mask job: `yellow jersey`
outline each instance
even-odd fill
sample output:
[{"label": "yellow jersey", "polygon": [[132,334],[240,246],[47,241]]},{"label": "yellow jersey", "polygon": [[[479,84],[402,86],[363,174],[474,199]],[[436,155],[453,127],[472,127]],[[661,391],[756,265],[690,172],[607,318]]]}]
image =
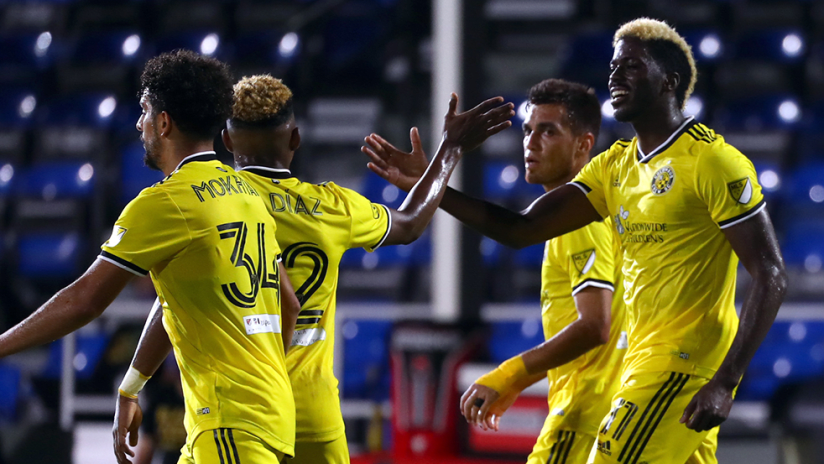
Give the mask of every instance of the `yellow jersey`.
[{"label": "yellow jersey", "polygon": [[289,455],[294,455],[295,412],[291,386],[287,371],[281,333],[278,259],[280,252],[275,235],[276,223],[266,209],[257,190],[230,167],[219,162],[213,151],[189,156],[164,180],[144,190],[127,205],[116,222],[112,236],[102,247],[100,258],[138,275],[150,275],[163,308],[163,322],[173,346],[180,370],[186,407],[185,422],[188,452],[200,432],[220,428],[241,429],[259,437],[275,449]]},{"label": "yellow jersey", "polygon": [[350,248],[364,248],[371,252],[383,243],[391,226],[391,217],[386,206],[372,203],[356,192],[336,185],[331,182],[316,184],[301,182],[287,170],[248,165],[240,170],[241,176],[256,188],[278,225],[277,239],[283,251],[283,262],[301,305],[291,349],[285,361],[293,385],[297,416],[296,428],[298,441],[324,442],[333,440],[344,434],[344,423],[341,415],[338,383],[333,371],[336,295],[341,257]]},{"label": "yellow jersey", "polygon": [[639,372],[671,371],[711,378],[724,359],[737,330],[738,320],[733,304],[738,259],[721,230],[753,217],[766,206],[752,163],[714,131],[688,118],[666,142],[648,154],[641,153],[636,140],[617,142],[604,153],[594,158],[571,183],[583,191],[602,217],[611,216],[623,248],[624,298],[626,303],[629,344],[623,377]]},{"label": "yellow jersey", "polygon": [[582,228],[546,242],[544,260],[542,266],[542,288],[541,292],[542,320],[545,337],[549,339],[579,318],[573,296],[589,286],[613,290],[610,335],[608,343],[592,350],[568,363],[548,371],[549,391],[549,414],[545,423],[544,432],[553,433],[560,429],[577,431],[596,436],[601,421],[610,409],[612,396],[618,389],[623,356],[627,342],[624,321],[625,308],[622,297],[621,270],[617,263],[620,258],[620,245],[612,231],[611,221],[607,219],[601,222],[594,222]]}]

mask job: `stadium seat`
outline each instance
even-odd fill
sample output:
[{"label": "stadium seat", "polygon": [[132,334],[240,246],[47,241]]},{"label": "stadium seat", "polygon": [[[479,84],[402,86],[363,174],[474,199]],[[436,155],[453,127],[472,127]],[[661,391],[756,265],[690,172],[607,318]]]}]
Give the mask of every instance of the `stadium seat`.
[{"label": "stadium seat", "polygon": [[38,124],[35,134],[33,156],[35,160],[44,160],[66,158],[89,160],[102,158],[107,153],[108,141],[108,131],[111,126],[118,103],[115,95],[102,93],[79,93],[59,98],[38,106],[36,117]]},{"label": "stadium seat", "polygon": [[144,161],[145,150],[141,142],[136,142],[124,148],[121,152],[120,181],[119,188],[120,202],[123,206],[134,198],[144,189],[163,179],[164,176],[162,172],[153,170],[145,166]]},{"label": "stadium seat", "polygon": [[490,361],[494,363],[500,363],[520,353],[540,344],[544,341],[544,336],[542,323],[539,318],[531,318],[520,321],[507,321],[493,322],[490,329],[491,331],[488,342],[488,349],[490,356]]},{"label": "stadium seat", "polygon": [[81,258],[84,251],[82,238],[74,233],[65,234],[57,233],[32,233],[20,237],[17,244],[17,272],[19,276],[39,280],[45,280],[55,278],[75,278],[81,270]]},{"label": "stadium seat", "polygon": [[33,90],[22,88],[8,88],[0,91],[0,165],[9,162],[19,164],[24,161],[27,147],[27,132],[32,122],[32,115],[37,103],[37,99]]},{"label": "stadium seat", "polygon": [[515,251],[515,264],[519,267],[534,270],[540,270],[542,265],[545,247],[545,243],[542,243],[534,245]]},{"label": "stadium seat", "polygon": [[732,53],[735,58],[762,61],[770,61],[776,63],[794,63],[802,61],[806,54],[806,46],[804,34],[798,30],[782,29],[767,29],[765,30],[756,30],[744,33],[737,37],[732,48]]},{"label": "stadium seat", "polygon": [[226,44],[222,43],[224,39],[219,33],[214,30],[191,30],[193,31],[174,32],[160,38],[154,46],[152,55],[154,55],[179,49],[185,49],[208,55],[220,59],[225,59]]},{"label": "stadium seat", "polygon": [[787,220],[785,227],[785,233],[782,241],[781,248],[784,259],[788,266],[800,269],[808,269],[813,272],[818,272],[824,259],[824,224],[823,220],[805,219],[802,215],[801,219]]},{"label": "stadium seat", "polygon": [[795,169],[790,177],[786,191],[788,195],[792,209],[796,211],[815,211],[820,212],[824,211],[824,162],[819,161],[805,164],[800,166]]},{"label": "stadium seat", "polygon": [[0,420],[5,421],[10,421],[16,418],[17,409],[20,398],[20,391],[21,373],[19,368],[13,366],[2,364],[0,367]]},{"label": "stadium seat", "polygon": [[[801,163],[820,163],[824,162],[824,133],[820,130],[824,125],[824,100],[817,100],[811,104],[803,119],[799,133],[798,142],[798,161]],[[824,86],[824,75],[822,78],[822,86]],[[824,72],[824,63],[822,63],[822,72]]]},{"label": "stadium seat", "polygon": [[761,161],[755,160],[754,165],[758,178],[759,183],[762,187],[762,191],[768,201],[772,201],[781,197],[783,182],[786,182],[780,165],[776,162]]},{"label": "stadium seat", "polygon": [[67,51],[56,67],[56,72],[58,87],[61,93],[76,92],[80,90],[110,91],[119,94],[132,94],[135,90],[132,85],[135,80],[133,75],[134,65],[142,61],[144,48],[141,37],[136,31],[97,32],[85,34],[68,42]]},{"label": "stadium seat", "polygon": [[338,337],[343,337],[337,342],[343,344],[343,373],[341,392],[344,399],[363,399],[384,400],[389,398],[389,343],[393,322],[384,320],[365,320],[347,319],[339,326]]},{"label": "stadium seat", "polygon": [[246,66],[253,65],[275,65],[283,60],[296,57],[297,48],[291,51],[294,55],[288,54],[289,58],[284,54],[279,51],[280,46],[284,33],[278,30],[264,30],[245,33],[237,37],[233,44],[233,58],[235,63]]},{"label": "stadium seat", "polygon": [[578,35],[572,39],[561,60],[561,77],[570,80],[587,84],[598,89],[605,88],[608,80],[609,72],[609,63],[613,55],[612,38],[612,32],[597,32]]},{"label": "stadium seat", "polygon": [[358,191],[373,202],[385,205],[388,207],[396,209],[402,204],[406,197],[406,193],[389,183],[379,176],[369,171],[365,176],[363,180],[363,187]]},{"label": "stadium seat", "polygon": [[526,183],[523,178],[522,169],[514,163],[503,162],[499,161],[487,161],[484,166],[483,192],[484,198],[492,200],[503,200],[503,201],[517,197],[522,192],[522,184]]},{"label": "stadium seat", "polygon": [[24,86],[38,82],[39,72],[49,65],[53,56],[51,44],[52,40],[50,34],[48,40],[40,38],[40,33],[26,33],[24,34],[10,34],[0,35],[0,83]]},{"label": "stadium seat", "polygon": [[[90,335],[78,335],[76,339],[76,354],[74,360],[74,366],[77,379],[86,379],[92,376],[99,362],[102,358],[109,342],[109,336],[101,333]],[[47,362],[40,375],[42,378],[59,378],[62,371],[62,363],[63,343],[61,339],[49,345],[49,356]]]},{"label": "stadium seat", "polygon": [[21,197],[50,199],[73,198],[89,198],[93,192],[94,182],[94,170],[91,164],[71,162],[57,162],[48,164],[35,165],[21,171],[15,181],[15,195]]},{"label": "stadium seat", "polygon": [[801,120],[802,112],[799,98],[791,94],[776,94],[752,98],[745,98],[733,100],[721,105],[715,112],[715,125],[730,130],[756,132],[766,129],[770,130],[779,129],[785,130],[795,128]]}]

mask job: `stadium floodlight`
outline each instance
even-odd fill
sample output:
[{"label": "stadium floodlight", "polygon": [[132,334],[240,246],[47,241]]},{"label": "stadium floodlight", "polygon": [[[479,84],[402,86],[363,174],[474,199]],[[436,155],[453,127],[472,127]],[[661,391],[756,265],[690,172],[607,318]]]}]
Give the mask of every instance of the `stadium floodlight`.
[{"label": "stadium floodlight", "polygon": [[139,35],[134,34],[127,37],[124,41],[122,47],[122,52],[124,56],[133,56],[139,49],[141,45],[141,39]]},{"label": "stadium floodlight", "polygon": [[692,95],[687,101],[685,106],[684,113],[689,116],[693,116],[697,119],[701,117],[703,113],[704,104],[701,98],[696,95]]},{"label": "stadium floodlight", "polygon": [[4,164],[0,170],[0,183],[6,183],[10,182],[14,175],[14,167],[10,164]]},{"label": "stadium floodlight", "polygon": [[52,42],[52,34],[47,31],[40,34],[37,39],[35,45],[34,52],[37,57],[41,57],[45,56]]},{"label": "stadium floodlight", "polygon": [[398,197],[400,193],[399,189],[393,185],[387,185],[382,192],[382,197],[385,202],[390,203],[394,202]]},{"label": "stadium floodlight", "polygon": [[793,322],[789,328],[788,333],[791,339],[796,342],[800,342],[804,340],[807,334],[807,330],[806,325],[802,322]]},{"label": "stadium floodlight", "polygon": [[788,376],[792,370],[792,365],[790,361],[786,358],[782,357],[777,360],[776,361],[773,366],[773,372],[775,376],[780,378],[784,378]]},{"label": "stadium floodlight", "polygon": [[824,186],[817,184],[810,188],[809,193],[810,198],[813,202],[818,203],[824,202]]},{"label": "stadium floodlight", "polygon": [[89,163],[85,163],[79,168],[78,173],[78,180],[82,182],[88,182],[92,178],[94,174],[94,170],[93,166]]},{"label": "stadium floodlight", "polygon": [[779,104],[777,111],[779,116],[781,120],[787,123],[793,123],[799,120],[801,111],[798,105],[795,101],[791,100],[785,100]]},{"label": "stadium floodlight", "polygon": [[517,109],[517,113],[516,113],[518,118],[524,121],[528,118],[528,107],[529,101],[527,100],[519,104]]},{"label": "stadium floodlight", "polygon": [[32,95],[26,95],[22,100],[19,106],[19,115],[24,118],[30,117],[36,107],[36,98]]},{"label": "stadium floodlight", "polygon": [[782,50],[785,55],[789,57],[795,57],[801,54],[803,50],[804,46],[804,41],[799,35],[794,33],[790,33],[785,36],[782,42]]},{"label": "stadium floodlight", "polygon": [[615,111],[609,98],[602,103],[601,108],[602,116],[609,119],[614,119],[614,115]]},{"label": "stadium floodlight", "polygon": [[113,96],[109,96],[101,101],[98,107],[98,113],[100,117],[105,119],[110,117],[112,115],[116,108],[117,103],[115,98]]},{"label": "stadium floodlight", "polygon": [[702,56],[705,58],[711,59],[719,56],[722,50],[722,45],[720,40],[715,34],[709,34],[703,37],[699,45],[699,50]]},{"label": "stadium floodlight", "polygon": [[804,265],[806,271],[810,273],[815,273],[819,272],[822,268],[822,261],[821,257],[817,254],[810,254],[805,258]]},{"label": "stadium floodlight", "polygon": [[219,43],[219,39],[218,35],[214,33],[211,33],[204,37],[201,43],[200,48],[201,53],[205,55],[210,55],[214,54],[218,47]]},{"label": "stadium floodlight", "polygon": [[299,42],[299,36],[294,32],[289,32],[283,36],[279,44],[278,49],[279,54],[283,57],[286,58],[292,57],[295,53],[297,49]]},{"label": "stadium floodlight", "polygon": [[773,191],[779,188],[780,184],[780,178],[777,172],[767,169],[762,172],[759,177],[759,181],[763,188],[768,191]]},{"label": "stadium floodlight", "polygon": [[499,182],[502,188],[509,189],[513,188],[519,176],[518,168],[514,165],[507,165],[501,172]]}]

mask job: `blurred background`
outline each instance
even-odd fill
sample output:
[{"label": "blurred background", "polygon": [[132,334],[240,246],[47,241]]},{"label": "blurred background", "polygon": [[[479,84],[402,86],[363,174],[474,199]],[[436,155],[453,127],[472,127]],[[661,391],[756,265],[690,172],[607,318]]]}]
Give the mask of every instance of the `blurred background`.
[{"label": "blurred background", "polygon": [[[307,182],[334,181],[389,206],[399,207],[405,195],[367,170],[359,148],[364,136],[376,131],[402,148],[409,148],[408,128],[418,125],[428,147],[433,147],[450,91],[457,91],[465,108],[493,95],[503,95],[519,107],[512,128],[490,139],[479,152],[466,157],[454,182],[467,192],[513,208],[523,208],[543,191],[523,181],[521,128],[526,90],[544,78],[563,77],[591,85],[604,103],[599,151],[633,130],[612,120],[606,86],[612,34],[620,23],[645,15],[669,21],[692,44],[700,78],[686,109],[754,160],[791,276],[788,298],[742,383],[731,419],[722,427],[719,457],[723,463],[824,463],[824,269],[824,2],[809,0],[226,0],[18,0],[0,1],[0,330],[20,321],[89,266],[125,203],[162,176],[144,167],[135,124],[141,111],[136,97],[139,73],[148,57],[178,48],[188,48],[230,62],[236,77],[265,72],[281,78],[293,89],[303,141],[292,171]],[[540,385],[513,407],[497,435],[467,429],[458,418],[457,395],[484,370],[543,340],[539,302],[541,245],[515,251],[480,237],[441,215],[422,239],[408,246],[348,251],[341,266],[336,367],[354,462],[471,462],[492,457],[501,462],[524,462],[546,415],[546,385]],[[132,284],[100,319],[62,341],[0,361],[0,463],[110,463],[114,391],[127,367],[155,293],[145,278]],[[147,387],[145,424],[139,463],[176,461],[182,412],[175,364],[170,361]],[[739,270],[739,296],[750,280],[745,270]],[[216,139],[219,155],[228,163],[232,159]]]}]

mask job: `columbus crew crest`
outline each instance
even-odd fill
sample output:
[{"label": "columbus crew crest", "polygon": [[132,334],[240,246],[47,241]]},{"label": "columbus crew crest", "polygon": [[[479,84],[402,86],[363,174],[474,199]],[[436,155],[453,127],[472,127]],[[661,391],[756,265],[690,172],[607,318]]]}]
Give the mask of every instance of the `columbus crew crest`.
[{"label": "columbus crew crest", "polygon": [[729,182],[728,187],[731,195],[735,201],[741,204],[748,204],[752,198],[753,188],[749,178],[747,177],[730,183]]},{"label": "columbus crew crest", "polygon": [[572,255],[572,259],[575,266],[581,275],[585,274],[591,269],[595,262],[596,258],[596,253],[595,249],[590,249],[585,251]]},{"label": "columbus crew crest", "polygon": [[651,189],[654,194],[659,195],[666,193],[672,187],[675,177],[675,173],[671,166],[665,166],[657,171],[653,177],[651,185]]}]

